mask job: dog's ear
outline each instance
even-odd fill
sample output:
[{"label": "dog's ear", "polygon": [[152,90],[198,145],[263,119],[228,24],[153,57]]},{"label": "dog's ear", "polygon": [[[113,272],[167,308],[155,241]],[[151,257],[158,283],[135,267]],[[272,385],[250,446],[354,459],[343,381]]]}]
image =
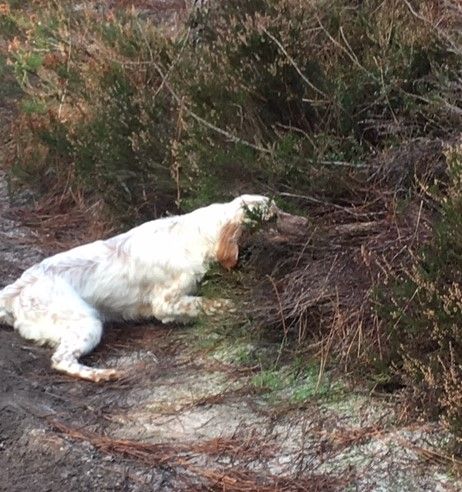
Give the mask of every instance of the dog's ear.
[{"label": "dog's ear", "polygon": [[218,243],[216,257],[218,262],[225,268],[229,270],[237,265],[239,250],[238,241],[242,233],[242,228],[240,224],[235,222],[229,222],[221,229]]}]

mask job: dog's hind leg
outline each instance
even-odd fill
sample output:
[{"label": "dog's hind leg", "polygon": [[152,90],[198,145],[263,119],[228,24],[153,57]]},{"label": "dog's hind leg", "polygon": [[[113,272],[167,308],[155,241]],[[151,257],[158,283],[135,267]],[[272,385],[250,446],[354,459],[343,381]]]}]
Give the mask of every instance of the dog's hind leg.
[{"label": "dog's hind leg", "polygon": [[102,325],[100,319],[87,317],[79,322],[73,330],[65,320],[61,321],[67,324],[66,329],[52,357],[52,367],[59,371],[75,377],[96,382],[112,380],[117,379],[120,375],[119,371],[112,369],[107,369],[93,368],[79,363],[79,358],[84,355],[92,351],[99,342],[102,334]]},{"label": "dog's hind leg", "polygon": [[84,301],[66,281],[57,277],[50,278],[42,277],[32,282],[21,290],[14,302],[15,329],[24,337],[42,344],[48,343],[56,347],[55,351],[52,357],[52,368],[72,376],[97,382],[115,379],[119,376],[119,372],[113,369],[104,369],[92,368],[79,363],[79,358],[91,352],[99,343],[102,335],[102,323],[96,310]]}]

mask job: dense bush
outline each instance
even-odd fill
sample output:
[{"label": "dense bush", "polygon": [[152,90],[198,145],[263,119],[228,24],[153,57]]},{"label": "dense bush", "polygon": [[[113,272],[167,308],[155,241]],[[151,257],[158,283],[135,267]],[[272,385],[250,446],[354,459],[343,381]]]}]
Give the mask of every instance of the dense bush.
[{"label": "dense bush", "polygon": [[161,80],[155,68],[136,61],[124,63],[128,56],[169,60],[171,47],[152,29],[145,31],[135,17],[102,21],[94,12],[74,12],[71,16],[67,8],[59,7],[45,13],[40,21],[17,14],[15,20],[22,29],[22,37],[15,37],[10,46],[10,58],[25,94],[22,102],[23,116],[19,124],[17,154],[13,156],[13,168],[21,177],[28,176],[33,184],[46,188],[70,179],[76,186],[101,195],[110,209],[121,219],[132,219],[138,214],[150,215],[157,206],[163,211],[175,204],[175,183],[171,176],[171,143],[175,134],[177,109],[166,92],[157,90]]},{"label": "dense bush", "polygon": [[423,249],[409,270],[401,274],[390,288],[382,291],[382,306],[386,309],[385,317],[393,346],[391,357],[395,372],[408,387],[413,401],[430,414],[436,415],[442,412],[444,419],[458,435],[462,434],[462,262],[462,147],[459,143],[447,149],[449,182],[444,194],[434,197],[441,203],[441,214],[436,223],[433,241]]},{"label": "dense bush", "polygon": [[[49,176],[70,172],[87,190],[98,190],[116,214],[145,213],[155,203],[161,212],[175,203],[186,208],[247,189],[275,193],[289,189],[293,192],[311,191],[344,200],[352,194],[346,177],[358,173],[372,155],[402,140],[446,133],[452,76],[460,62],[432,24],[417,17],[405,3],[369,1],[358,4],[343,0],[301,3],[290,0],[255,2],[210,2],[208,7],[191,15],[190,26],[170,37],[136,12],[115,11],[103,12],[51,4],[32,16],[18,9],[5,16],[12,30],[19,32],[10,44],[10,59],[27,96],[22,105],[31,135],[24,136],[24,122],[19,137],[37,142],[30,156],[30,145],[21,144],[13,162],[24,172]],[[421,13],[433,13],[434,1],[421,2]]]},{"label": "dense bush", "polygon": [[447,120],[446,104],[438,100],[460,59],[454,57],[431,26],[417,19],[403,3],[370,1],[355,5],[345,1],[313,2],[296,2],[285,0],[270,2],[214,2],[203,17],[198,18],[198,40],[194,49],[187,50],[183,58],[183,70],[176,71],[176,82],[200,116],[253,145],[268,150],[263,152],[241,143],[234,144],[194,120],[185,139],[187,152],[196,155],[194,171],[201,173],[199,183],[221,195],[223,180],[240,186],[249,179],[254,187],[261,180],[266,188],[276,191],[289,187],[292,191],[311,191],[344,199],[347,171],[340,165],[348,164],[353,173],[375,153],[399,141],[438,133]]}]

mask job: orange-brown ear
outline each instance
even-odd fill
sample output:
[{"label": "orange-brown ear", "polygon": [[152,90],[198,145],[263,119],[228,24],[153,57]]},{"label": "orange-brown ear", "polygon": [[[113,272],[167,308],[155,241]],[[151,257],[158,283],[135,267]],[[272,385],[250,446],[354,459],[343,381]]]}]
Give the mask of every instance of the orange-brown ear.
[{"label": "orange-brown ear", "polygon": [[242,231],[240,224],[231,222],[229,222],[222,228],[218,242],[216,257],[217,255],[217,260],[225,269],[230,269],[236,266],[238,262],[238,258],[239,250],[238,241]]}]

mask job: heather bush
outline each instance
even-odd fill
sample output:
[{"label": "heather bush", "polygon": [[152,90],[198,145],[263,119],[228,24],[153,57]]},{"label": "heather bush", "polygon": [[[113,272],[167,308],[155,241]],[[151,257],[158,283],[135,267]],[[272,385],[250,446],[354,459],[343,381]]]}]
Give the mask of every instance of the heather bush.
[{"label": "heather bush", "polygon": [[[21,175],[55,178],[64,172],[90,192],[98,191],[116,215],[137,216],[180,206],[184,209],[247,190],[276,194],[290,189],[292,193],[312,192],[336,200],[349,200],[356,192],[350,188],[351,177],[363,175],[371,156],[403,140],[445,133],[449,107],[455,104],[449,90],[461,60],[431,23],[421,20],[405,3],[369,1],[356,6],[345,0],[300,3],[290,0],[212,3],[190,15],[189,27],[170,36],[134,10],[99,11],[52,3],[31,15],[17,9],[4,16],[11,32],[19,32],[10,43],[10,58],[25,93],[17,154],[11,158]],[[433,1],[421,2],[421,14],[437,16]]]},{"label": "heather bush", "polygon": [[118,220],[133,220],[139,216],[151,216],[175,205],[175,182],[171,177],[172,143],[175,132],[177,111],[167,92],[158,89],[162,79],[154,66],[136,60],[140,57],[146,61],[152,57],[167,64],[173,46],[162,39],[155,29],[144,29],[135,16],[127,16],[102,18],[97,11],[72,11],[72,7],[59,7],[44,12],[41,22],[17,12],[14,19],[22,29],[22,37],[15,37],[10,49],[10,56],[18,79],[25,93],[21,105],[23,114],[18,124],[16,155],[11,156],[14,171],[22,178],[29,177],[29,182],[46,190],[65,181],[102,198]]},{"label": "heather bush", "polygon": [[[191,175],[213,182],[218,195],[224,190],[220,183],[237,181],[235,187],[241,187],[240,176],[258,183],[258,178],[275,191],[285,187],[300,191],[314,191],[341,199],[347,173],[357,172],[370,156],[399,141],[439,134],[447,119],[446,104],[438,100],[451,80],[454,68],[460,65],[460,58],[455,57],[432,27],[414,16],[404,3],[368,1],[354,6],[349,2],[337,1],[304,3],[284,0],[269,2],[212,2],[207,12],[196,21],[200,27],[196,46],[184,54],[182,71],[176,72],[176,82],[189,96],[191,107],[197,114],[243,141],[233,142],[195,121],[191,122],[194,130],[186,135],[185,142],[188,152],[197,155]],[[432,2],[422,2],[422,10],[430,9]],[[348,171],[341,167],[347,163]],[[184,171],[188,176],[187,162]]]},{"label": "heather bush", "polygon": [[394,366],[392,371],[408,388],[413,401],[422,409],[433,416],[441,413],[448,426],[460,436],[462,432],[462,370],[462,264],[462,147],[459,142],[446,150],[449,183],[446,189],[434,198],[441,203],[441,212],[435,226],[433,241],[416,258],[413,266],[397,278],[391,288],[383,291],[381,301],[387,311],[382,313],[388,322],[386,326],[390,332],[391,350],[390,359]]}]

